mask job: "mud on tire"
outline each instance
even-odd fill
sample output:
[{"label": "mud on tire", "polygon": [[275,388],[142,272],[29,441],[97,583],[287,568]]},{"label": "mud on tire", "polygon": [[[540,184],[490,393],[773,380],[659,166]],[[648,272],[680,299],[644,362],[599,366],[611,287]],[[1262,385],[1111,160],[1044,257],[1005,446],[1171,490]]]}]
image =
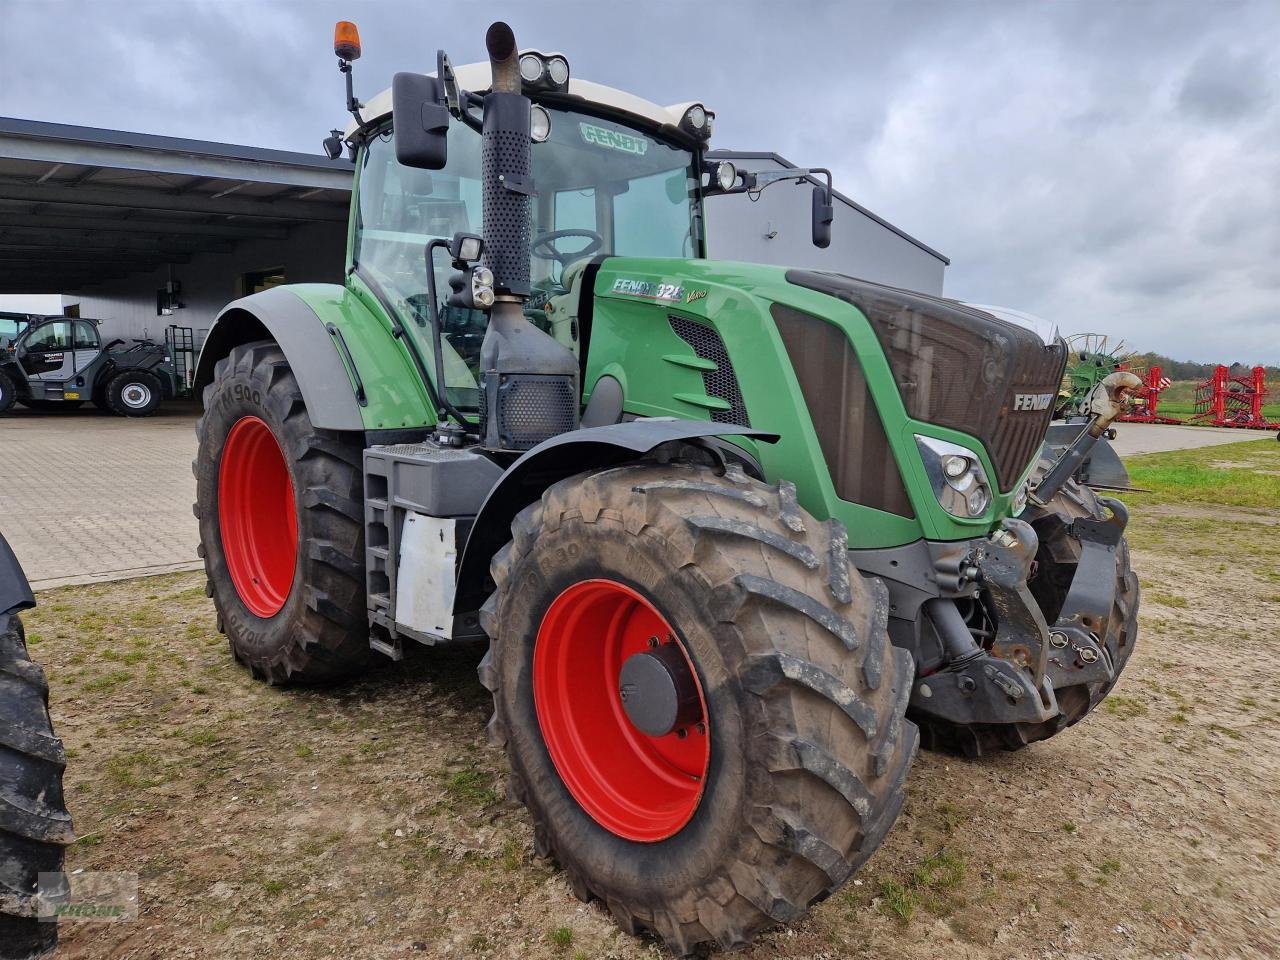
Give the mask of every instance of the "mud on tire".
[{"label": "mud on tire", "polygon": [[[494,559],[491,570],[497,588],[480,615],[492,642],[480,668],[481,681],[495,694],[490,737],[508,750],[512,795],[527,805],[534,824],[537,854],[556,858],[579,899],[602,901],[622,929],[633,934],[652,930],[677,954],[709,941],[728,948],[746,943],[767,926],[792,920],[839,887],[877,848],[902,807],[905,780],[917,747],[917,728],[903,718],[913,674],[912,658],[887,640],[887,593],[880,582],[864,580],[848,563],[846,530],[837,522],[818,522],[798,507],[792,484],[769,487],[731,467],[724,477],[692,465],[639,464],[573,477],[553,485],[513,523],[513,539]],[[532,688],[533,653],[540,623],[551,602],[572,584],[600,578],[615,580],[646,596],[673,627],[692,660],[708,707],[710,758],[703,795],[687,825],[658,843],[634,843],[602,828],[572,797],[557,772],[542,738]]]},{"label": "mud on tire", "polygon": [[[199,551],[207,576],[206,591],[216,605],[219,630],[227,635],[232,654],[258,678],[274,684],[326,682],[350,674],[364,664],[368,655],[365,603],[362,468],[362,436],[313,428],[299,387],[282,350],[272,341],[261,341],[238,346],[216,364],[214,378],[204,391],[204,414],[197,423],[198,451],[193,467],[198,487],[194,509],[202,536]],[[225,441],[232,428],[245,417],[257,417],[266,423],[282,451],[292,484],[297,516],[297,554],[292,584],[282,607],[271,617],[258,617],[242,601],[229,571],[219,524],[219,473]]]},{"label": "mud on tire", "polygon": [[[38,874],[62,872],[65,846],[74,839],[70,817],[65,808],[62,788],[65,754],[61,742],[54,736],[47,708],[48,690],[41,668],[28,658],[21,621],[15,614],[0,614],[0,955],[7,957],[37,957],[53,950],[57,942],[57,924],[37,920],[40,904],[36,897]],[[41,895],[57,901],[63,890],[40,889]]]}]

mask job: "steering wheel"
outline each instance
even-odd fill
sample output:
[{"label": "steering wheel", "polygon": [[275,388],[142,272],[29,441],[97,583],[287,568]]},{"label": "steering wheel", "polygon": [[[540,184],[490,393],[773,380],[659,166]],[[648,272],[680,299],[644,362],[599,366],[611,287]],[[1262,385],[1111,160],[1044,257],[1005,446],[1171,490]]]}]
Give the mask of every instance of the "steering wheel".
[{"label": "steering wheel", "polygon": [[[532,255],[545,260],[554,260],[561,266],[562,272],[571,262],[593,255],[603,247],[604,239],[599,233],[586,229],[564,229],[540,234],[535,238],[531,249]],[[572,237],[586,238],[589,242],[579,250],[565,253],[557,249],[556,242],[561,239]]]}]

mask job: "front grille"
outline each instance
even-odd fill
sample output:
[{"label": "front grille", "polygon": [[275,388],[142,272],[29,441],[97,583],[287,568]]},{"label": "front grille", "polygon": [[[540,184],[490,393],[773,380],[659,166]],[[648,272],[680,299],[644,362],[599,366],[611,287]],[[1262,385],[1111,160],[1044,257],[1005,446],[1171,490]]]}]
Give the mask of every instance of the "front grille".
[{"label": "front grille", "polygon": [[776,303],[770,308],[800,387],[826,463],[839,498],[910,518],[915,515],[861,366],[844,331],[822,318]]},{"label": "front grille", "polygon": [[889,364],[908,415],[917,420],[962,431],[980,440],[992,459],[999,489],[1009,491],[1038,450],[1052,415],[1052,401],[1042,410],[1015,408],[1017,394],[1056,395],[1067,353],[1061,340],[1046,346],[1034,332],[962,303],[828,273],[793,270],[787,273],[787,281],[834,296],[857,307],[870,323]]},{"label": "front grille", "polygon": [[728,423],[751,427],[738,381],[726,348],[718,332],[708,326],[677,315],[670,315],[668,319],[673,331],[693,349],[696,357],[716,363],[715,371],[702,371],[705,392],[710,396],[720,399],[730,404],[730,410],[716,410],[711,412],[711,419],[715,422]]}]

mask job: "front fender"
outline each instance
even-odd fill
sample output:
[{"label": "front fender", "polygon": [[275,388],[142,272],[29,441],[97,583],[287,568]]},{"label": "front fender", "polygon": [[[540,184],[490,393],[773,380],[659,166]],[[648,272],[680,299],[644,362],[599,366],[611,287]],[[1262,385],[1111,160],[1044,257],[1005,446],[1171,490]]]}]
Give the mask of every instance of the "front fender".
[{"label": "front fender", "polygon": [[670,419],[666,420],[636,420],[562,433],[529,450],[511,465],[490,492],[477,515],[460,562],[454,612],[459,615],[478,609],[486,597],[484,586],[490,559],[509,540],[511,524],[520,511],[538,499],[550,485],[586,470],[600,470],[637,460],[667,442],[731,436],[749,437],[773,444],[779,435],[731,424]]},{"label": "front fender", "polygon": [[285,353],[315,428],[333,430],[368,430],[431,426],[436,422],[432,403],[403,345],[392,335],[389,322],[362,298],[345,286],[326,284],[283,285],[233,301],[219,313],[203,345],[196,369],[194,387],[198,396],[213,379],[215,364],[239,344],[266,339],[274,340]]}]

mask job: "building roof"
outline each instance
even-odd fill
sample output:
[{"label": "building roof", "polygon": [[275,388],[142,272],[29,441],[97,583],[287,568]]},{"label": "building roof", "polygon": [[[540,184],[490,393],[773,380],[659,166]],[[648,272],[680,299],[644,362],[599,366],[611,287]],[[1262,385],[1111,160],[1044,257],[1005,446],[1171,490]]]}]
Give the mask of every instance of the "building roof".
[{"label": "building roof", "polygon": [[[170,263],[181,264],[200,253],[226,251],[245,239],[283,239],[291,228],[306,222],[346,223],[353,170],[349,161],[316,155],[213,142],[0,117],[0,293],[70,293]],[[837,191],[836,198],[948,265],[949,259]],[[687,105],[660,107],[632,97],[638,104],[617,106],[629,112],[648,111],[652,120],[677,118]],[[714,151],[712,155],[739,160],[768,160],[788,169],[796,166],[774,152]],[[571,79],[582,96],[598,101],[609,88]],[[377,97],[369,104],[371,113],[382,108]]]},{"label": "building roof", "polygon": [[302,153],[0,117],[0,293],[68,293],[168,263],[184,263],[197,253],[227,250],[242,240],[282,238],[297,224],[316,221],[346,222],[352,173],[350,163]]},{"label": "building roof", "polygon": [[[939,260],[945,265],[951,265],[949,258],[881,217],[839,191],[832,189],[834,197],[898,236]],[[793,169],[798,166],[777,153],[766,151],[738,151],[717,149],[708,152],[707,156],[714,159],[739,160],[761,160],[773,162],[784,168]],[[821,182],[812,178],[806,178],[815,183]]]}]

